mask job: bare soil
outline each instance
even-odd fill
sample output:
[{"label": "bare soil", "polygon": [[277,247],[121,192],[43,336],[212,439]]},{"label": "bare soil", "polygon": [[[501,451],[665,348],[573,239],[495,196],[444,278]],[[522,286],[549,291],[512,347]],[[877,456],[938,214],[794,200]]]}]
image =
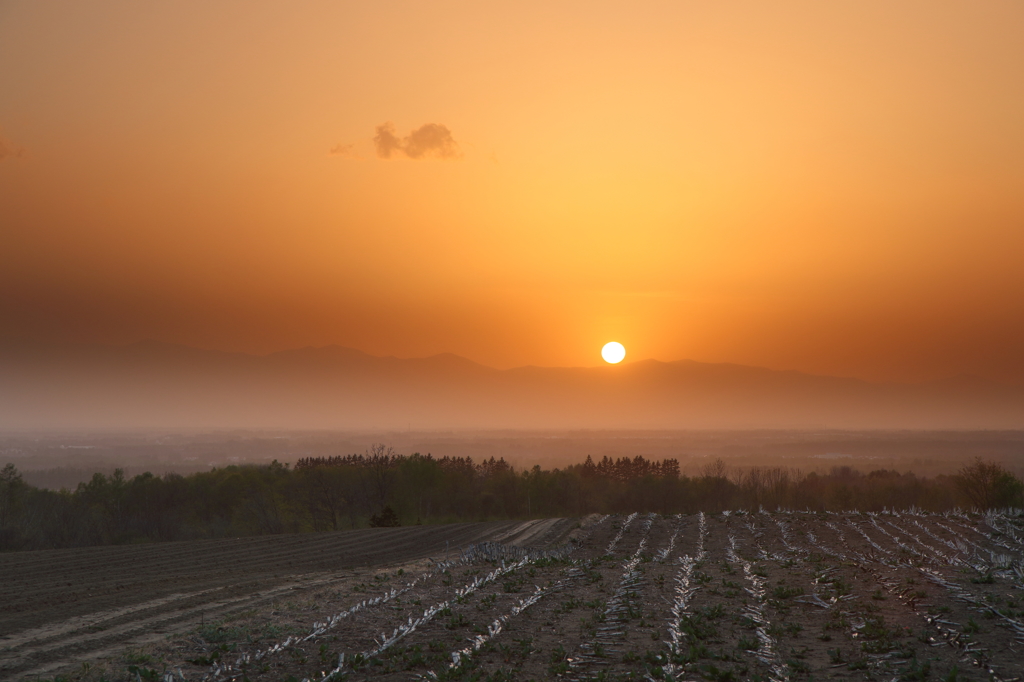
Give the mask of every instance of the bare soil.
[{"label": "bare soil", "polygon": [[493,522],[355,530],[327,533],[9,553],[0,554],[0,680],[46,678],[70,669],[96,668],[95,659],[166,640],[168,636],[236,616],[263,605],[270,607],[328,586],[363,580],[369,567],[415,563],[429,557],[457,557],[460,549],[482,541],[547,543],[563,540],[576,521],[552,519],[524,522]]},{"label": "bare soil", "polygon": [[[403,529],[377,534],[266,538],[244,550],[221,552],[220,582],[198,564],[191,583],[186,569],[162,575],[158,561],[140,562],[153,584],[168,586],[55,618],[24,607],[21,628],[5,608],[0,677],[18,679],[61,674],[69,679],[262,680],[463,679],[467,680],[614,679],[741,680],[1015,680],[1024,676],[1024,592],[1022,520],[1011,516],[764,512],[670,517],[647,515],[538,522]],[[93,586],[108,570],[131,576],[131,551],[157,552],[152,548],[103,548],[124,553],[111,570],[84,551],[67,555],[93,567],[74,574]],[[321,545],[365,547],[363,564],[350,552],[348,566],[318,570]],[[42,569],[39,577],[17,573],[23,592],[44,595],[60,582]],[[462,545],[497,539],[505,544],[477,546],[468,555],[449,551],[446,563],[442,539],[458,535]],[[9,594],[26,603],[5,578],[1,600]],[[11,576],[10,555],[0,558],[0,570]],[[263,572],[247,572],[267,555]]]}]

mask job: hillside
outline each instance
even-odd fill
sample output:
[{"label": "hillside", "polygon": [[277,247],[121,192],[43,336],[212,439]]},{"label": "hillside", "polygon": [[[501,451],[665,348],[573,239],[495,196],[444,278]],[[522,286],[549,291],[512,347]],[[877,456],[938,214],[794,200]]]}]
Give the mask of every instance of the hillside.
[{"label": "hillside", "polygon": [[411,359],[373,356],[344,347],[304,348],[261,356],[205,350],[148,341],[121,347],[89,345],[47,345],[8,342],[0,346],[0,428],[242,427],[291,428],[593,428],[1024,428],[1024,389],[967,377],[922,384],[885,384],[736,365],[646,360],[615,366],[563,368],[530,367],[496,370],[450,354]]}]

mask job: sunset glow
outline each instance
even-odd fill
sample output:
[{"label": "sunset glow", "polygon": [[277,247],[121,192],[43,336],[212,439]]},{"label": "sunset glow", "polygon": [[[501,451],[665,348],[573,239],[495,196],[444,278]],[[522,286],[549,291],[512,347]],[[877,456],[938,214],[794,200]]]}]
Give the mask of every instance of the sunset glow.
[{"label": "sunset glow", "polygon": [[[210,682],[351,679],[821,679],[866,674],[896,679],[1024,678],[1024,662],[997,621],[969,628],[980,604],[1019,630],[1016,587],[1001,556],[1024,561],[1024,342],[1024,0],[717,0],[430,0],[0,0],[0,593],[4,679],[91,681],[165,675]],[[689,644],[724,654],[693,656],[679,648],[691,616],[714,611],[723,619]],[[916,579],[938,620],[904,596]],[[923,632],[900,640],[855,631],[875,618],[880,633]],[[851,587],[835,606],[820,578]],[[737,582],[703,584],[702,563]]]},{"label": "sunset glow", "polygon": [[491,367],[599,365],[594,349],[624,329],[631,359],[700,360],[886,381],[925,381],[966,374],[1019,385],[1024,378],[1024,51],[1024,4],[1018,2],[706,3],[417,3],[111,2],[7,2],[0,11],[0,226],[0,336],[54,342],[125,344],[148,338],[216,350],[258,353],[332,344],[404,358],[453,353]]}]

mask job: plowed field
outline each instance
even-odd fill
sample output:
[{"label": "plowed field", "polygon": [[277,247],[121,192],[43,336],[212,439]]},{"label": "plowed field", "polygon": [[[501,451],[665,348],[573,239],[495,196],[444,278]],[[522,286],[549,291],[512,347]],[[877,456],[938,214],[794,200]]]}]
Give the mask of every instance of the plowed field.
[{"label": "plowed field", "polygon": [[[128,652],[110,653],[102,664],[108,679],[226,680],[487,679],[864,680],[1015,680],[1024,675],[1024,616],[1021,519],[1007,515],[837,514],[765,512],[668,517],[639,515],[585,519],[570,543],[562,543],[573,522],[553,521],[530,538],[513,524],[489,533],[520,532],[518,546],[484,544],[440,562],[393,562],[387,567],[283,579],[243,607],[219,606],[215,593],[193,595],[196,608],[206,605],[205,619]],[[154,602],[146,611],[126,612],[119,623],[135,632],[150,631],[147,621],[166,608]],[[82,637],[87,628],[77,621],[51,633],[52,643]],[[24,652],[37,645],[16,632],[11,641]],[[35,659],[15,671],[22,674],[44,665]],[[400,529],[404,532],[442,532],[435,529]],[[96,667],[80,676],[98,679]]]},{"label": "plowed field", "polygon": [[543,521],[476,523],[363,530],[312,534],[0,554],[0,680],[48,676],[94,658],[164,640],[169,634],[194,628],[211,619],[221,620],[278,600],[295,598],[319,587],[360,578],[367,568],[458,554],[460,549],[482,541],[541,544],[562,541],[575,521],[552,519]]}]

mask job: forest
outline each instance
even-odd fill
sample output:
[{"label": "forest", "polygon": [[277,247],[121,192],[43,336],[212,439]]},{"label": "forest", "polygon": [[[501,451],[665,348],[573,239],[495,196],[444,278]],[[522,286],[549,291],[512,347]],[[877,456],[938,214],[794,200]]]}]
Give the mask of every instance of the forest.
[{"label": "forest", "polygon": [[677,459],[653,461],[642,457],[592,460],[558,469],[516,469],[503,460],[402,455],[380,444],[363,454],[299,459],[293,464],[230,466],[187,475],[145,473],[128,479],[120,469],[109,475],[97,473],[73,490],[49,490],[30,486],[11,463],[0,469],[0,551],[23,550],[351,529],[361,527],[574,516],[596,513],[654,512],[665,514],[784,508],[820,511],[871,511],[911,507],[940,512],[956,507],[986,509],[1024,506],[1024,482],[999,464],[977,459],[950,476],[925,477],[887,469],[864,473],[846,466],[807,474],[780,466],[731,469],[720,459],[707,463],[697,476],[681,475]]}]

